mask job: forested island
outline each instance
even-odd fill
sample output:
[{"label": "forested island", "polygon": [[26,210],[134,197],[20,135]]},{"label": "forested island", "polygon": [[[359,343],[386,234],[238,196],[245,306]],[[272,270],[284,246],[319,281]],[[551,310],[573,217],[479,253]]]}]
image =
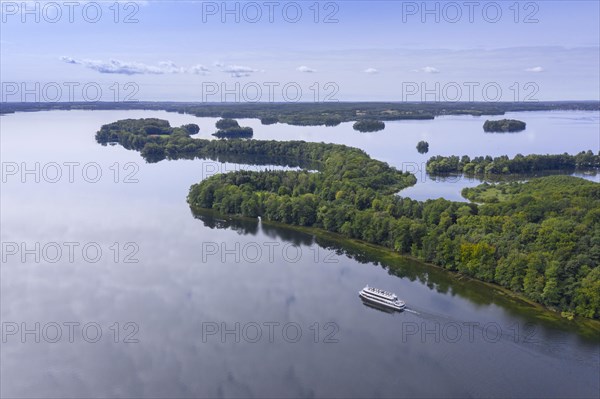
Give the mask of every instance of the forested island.
[{"label": "forested island", "polygon": [[431,157],[427,162],[426,169],[429,174],[464,173],[468,175],[500,175],[533,173],[544,171],[586,171],[600,168],[600,152],[596,154],[589,150],[573,155],[566,154],[540,155],[534,154],[525,156],[518,154],[512,159],[505,155],[497,157],[485,156],[471,158],[467,156],[439,156]]},{"label": "forested island", "polygon": [[370,132],[374,132],[379,131],[385,129],[385,123],[380,121],[374,120],[363,120],[354,122],[353,129],[363,133]]},{"label": "forested island", "polygon": [[[329,158],[329,154],[336,153],[340,158],[347,157],[352,160],[359,156],[362,160],[369,160],[379,166],[370,172],[378,172],[378,176],[372,176],[362,182],[376,187],[391,183],[395,191],[416,183],[416,178],[408,173],[402,173],[384,163],[373,160],[362,150],[338,144],[329,144],[298,141],[252,140],[211,140],[191,138],[189,125],[171,128],[168,121],[149,118],[147,119],[126,119],[102,126],[96,134],[96,141],[103,145],[117,142],[127,149],[140,151],[142,156],[149,162],[157,162],[164,159],[180,159],[206,158],[222,160],[235,160],[256,164],[269,164],[319,170],[324,167],[323,160]],[[154,134],[157,126],[160,126],[160,134]]]},{"label": "forested island", "polygon": [[240,127],[238,122],[236,120],[228,118],[220,120],[216,122],[216,126],[218,131],[212,135],[219,138],[251,138],[253,135],[253,129],[250,127]]},{"label": "forested island", "polygon": [[526,123],[518,120],[510,119],[503,119],[501,120],[486,120],[483,126],[484,131],[487,132],[503,133],[510,132],[518,132],[522,131],[526,129]]},{"label": "forested island", "polygon": [[424,154],[428,152],[429,150],[429,143],[425,141],[419,141],[417,144],[416,148],[417,150],[420,154]]},{"label": "forested island", "polygon": [[483,204],[454,202],[440,199],[421,202],[395,195],[399,190],[417,182],[413,175],[401,172],[383,162],[371,159],[364,151],[342,145],[292,141],[288,142],[245,140],[203,140],[190,138],[187,128],[167,128],[161,124],[164,134],[149,134],[146,124],[156,125],[155,120],[126,120],[103,126],[95,137],[99,143],[118,141],[126,148],[139,150],[150,163],[166,158],[204,158],[219,159],[230,156],[243,156],[252,163],[299,166],[305,170],[293,171],[239,171],[213,176],[191,187],[188,197],[190,207],[212,209],[223,214],[257,217],[270,221],[322,229],[350,238],[373,243],[471,277],[502,286],[550,308],[562,311],[565,316],[577,315],[600,319],[600,185],[570,176],[552,176],[506,186],[485,186],[465,192],[466,196],[480,200]]}]

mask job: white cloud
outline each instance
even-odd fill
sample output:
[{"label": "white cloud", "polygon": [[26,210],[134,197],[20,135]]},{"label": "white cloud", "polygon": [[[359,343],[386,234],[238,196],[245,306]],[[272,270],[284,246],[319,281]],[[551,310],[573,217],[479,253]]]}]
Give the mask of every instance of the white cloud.
[{"label": "white cloud", "polygon": [[245,77],[249,76],[253,73],[258,72],[258,70],[245,66],[234,65],[230,65],[223,69],[223,72],[230,73],[232,77]]},{"label": "white cloud", "polygon": [[206,67],[204,65],[198,64],[199,65],[192,66],[189,70],[190,73],[198,75],[206,75],[210,70]]},{"label": "white cloud", "polygon": [[63,61],[63,62],[71,64],[77,64],[80,63],[76,60],[70,57],[63,56],[59,58]]},{"label": "white cloud", "polygon": [[164,73],[184,73],[187,71],[183,68],[178,66],[172,61],[164,61],[159,63],[159,68],[160,68],[166,72]]},{"label": "white cloud", "polygon": [[543,70],[545,69],[540,66],[536,66],[536,67],[527,68],[524,70],[528,72],[539,73],[545,71]]},{"label": "white cloud", "polygon": [[180,67],[171,60],[159,62],[158,66],[148,65],[143,63],[133,62],[128,62],[112,59],[108,61],[83,59],[81,60],[66,56],[61,56],[60,60],[68,64],[76,65],[80,65],[104,74],[119,74],[130,75],[153,74],[157,75],[164,74],[183,74],[187,73],[196,74],[206,74],[210,70],[199,64],[190,68]]},{"label": "white cloud", "polygon": [[166,73],[166,69],[170,69],[170,67],[164,67],[150,66],[142,63],[130,62],[125,62],[113,59],[108,61],[95,60],[83,59],[85,60],[80,60],[69,57],[61,57],[61,61],[71,64],[81,65],[85,67],[101,73],[110,74],[123,74],[127,75],[144,74],[162,74]]},{"label": "white cloud", "polygon": [[296,69],[299,71],[305,73],[314,73],[317,71],[314,69],[310,68],[306,66],[301,66]]},{"label": "white cloud", "polygon": [[425,66],[425,67],[418,69],[413,70],[413,72],[421,72],[435,74],[440,73],[439,69],[429,66]]},{"label": "white cloud", "polygon": [[371,74],[376,74],[380,72],[377,69],[373,68],[369,68],[365,70],[364,69],[364,73]]}]

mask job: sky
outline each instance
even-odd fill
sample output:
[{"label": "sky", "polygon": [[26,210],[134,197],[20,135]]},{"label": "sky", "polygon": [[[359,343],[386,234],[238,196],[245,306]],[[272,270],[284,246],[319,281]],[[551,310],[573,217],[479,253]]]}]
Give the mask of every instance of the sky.
[{"label": "sky", "polygon": [[1,0],[0,59],[1,101],[190,101],[207,102],[308,101],[493,101],[600,100],[600,10],[599,1],[301,1],[9,1]]}]

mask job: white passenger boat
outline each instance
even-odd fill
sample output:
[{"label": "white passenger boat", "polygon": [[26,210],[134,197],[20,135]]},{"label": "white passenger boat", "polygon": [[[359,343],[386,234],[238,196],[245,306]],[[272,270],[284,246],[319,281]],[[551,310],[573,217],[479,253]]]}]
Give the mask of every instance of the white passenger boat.
[{"label": "white passenger boat", "polygon": [[359,295],[363,300],[385,307],[400,311],[405,309],[406,305],[405,305],[404,301],[399,300],[397,296],[393,293],[372,287],[369,287],[368,285],[360,291]]}]

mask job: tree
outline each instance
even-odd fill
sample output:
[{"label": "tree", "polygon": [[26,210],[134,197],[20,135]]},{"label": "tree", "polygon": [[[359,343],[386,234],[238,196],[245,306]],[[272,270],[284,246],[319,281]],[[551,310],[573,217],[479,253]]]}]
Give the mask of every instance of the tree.
[{"label": "tree", "polygon": [[165,158],[165,147],[162,146],[156,143],[146,143],[141,152],[141,155],[150,162],[156,162]]},{"label": "tree", "polygon": [[217,129],[221,130],[225,130],[233,128],[238,128],[239,124],[236,120],[228,118],[224,118],[217,121],[215,125],[216,125]]},{"label": "tree", "polygon": [[189,133],[187,134],[191,134],[191,135],[199,133],[200,129],[198,125],[196,124],[188,124],[181,127],[186,130]]},{"label": "tree", "polygon": [[416,147],[419,153],[423,154],[428,152],[429,150],[429,143],[425,141],[419,141]]},{"label": "tree", "polygon": [[580,286],[577,290],[575,296],[576,312],[584,317],[595,318],[600,318],[600,267],[596,267],[588,273],[583,279]]}]

